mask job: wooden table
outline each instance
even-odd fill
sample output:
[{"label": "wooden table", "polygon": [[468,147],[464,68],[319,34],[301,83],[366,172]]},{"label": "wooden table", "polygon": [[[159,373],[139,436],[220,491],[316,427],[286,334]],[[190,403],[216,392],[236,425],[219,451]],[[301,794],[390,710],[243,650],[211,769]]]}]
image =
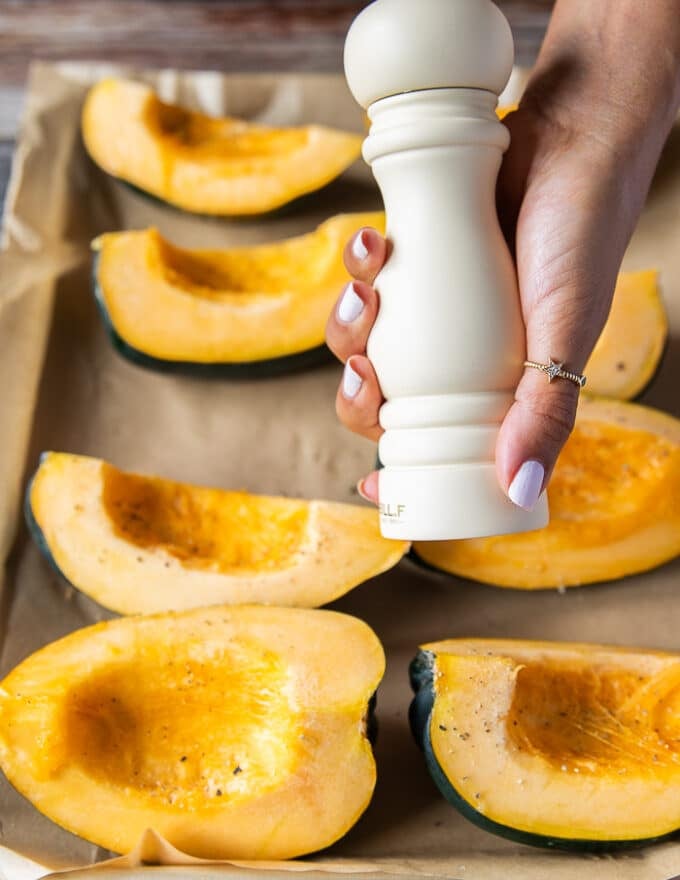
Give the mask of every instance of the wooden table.
[{"label": "wooden table", "polygon": [[[8,176],[11,152],[20,114],[22,87],[30,60],[106,60],[143,66],[232,71],[292,71],[341,72],[343,39],[351,20],[366,3],[362,0],[183,0],[0,0],[0,206]],[[508,17],[515,36],[517,62],[528,65],[534,60],[552,8],[553,0],[496,0]]]}]

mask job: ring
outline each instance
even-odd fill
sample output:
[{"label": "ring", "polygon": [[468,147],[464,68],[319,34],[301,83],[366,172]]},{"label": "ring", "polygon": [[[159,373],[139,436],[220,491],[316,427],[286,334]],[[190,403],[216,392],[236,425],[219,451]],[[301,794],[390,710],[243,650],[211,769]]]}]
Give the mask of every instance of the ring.
[{"label": "ring", "polygon": [[564,364],[555,362],[551,357],[548,364],[543,364],[527,360],[524,361],[524,366],[537,369],[547,374],[549,383],[556,378],[564,378],[582,387],[586,384],[586,377],[582,375],[563,369]]}]

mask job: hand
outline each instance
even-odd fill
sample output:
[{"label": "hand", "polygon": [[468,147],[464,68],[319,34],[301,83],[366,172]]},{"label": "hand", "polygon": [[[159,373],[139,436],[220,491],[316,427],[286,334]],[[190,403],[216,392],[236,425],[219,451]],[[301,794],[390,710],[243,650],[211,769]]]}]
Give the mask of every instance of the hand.
[{"label": "hand", "polygon": [[[522,310],[527,334],[527,358],[544,364],[552,357],[574,372],[582,372],[606,320],[621,260],[643,203],[672,116],[666,107],[663,118],[638,118],[623,99],[619,105],[603,85],[600,71],[593,71],[588,88],[559,53],[555,61],[555,41],[560,42],[559,32],[544,48],[547,58],[537,69],[518,111],[505,118],[513,140],[504,160],[498,184],[499,215],[516,260]],[[372,284],[388,256],[388,244],[375,230],[363,229],[345,249],[345,265],[354,279],[342,294],[327,326],[327,344],[346,366],[336,402],[338,416],[348,428],[376,441],[382,432],[377,417],[383,399],[373,367],[366,356],[366,342],[379,308],[379,297]],[[495,454],[500,485],[517,505],[531,509],[548,482],[559,453],[573,427],[579,387],[563,378],[549,384],[544,373],[528,368],[517,387],[514,402],[501,427]],[[373,472],[360,483],[359,492],[368,499],[377,502],[377,474]]]}]

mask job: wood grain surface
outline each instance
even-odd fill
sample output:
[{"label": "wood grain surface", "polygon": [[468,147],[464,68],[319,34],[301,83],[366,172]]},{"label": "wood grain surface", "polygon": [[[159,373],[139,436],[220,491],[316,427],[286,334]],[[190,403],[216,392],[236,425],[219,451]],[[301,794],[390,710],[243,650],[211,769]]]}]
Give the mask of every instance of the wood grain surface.
[{"label": "wood grain surface", "polygon": [[[9,144],[16,133],[20,109],[21,89],[31,60],[92,60],[125,63],[151,68],[212,69],[228,72],[249,71],[341,72],[343,40],[351,20],[365,4],[365,0],[0,0],[0,193],[4,193],[8,171]],[[536,56],[554,0],[495,0],[507,16],[514,31],[517,63],[530,65]]]},{"label": "wood grain surface", "polygon": [[[173,0],[0,0],[0,84],[22,82],[31,59],[103,59],[155,67],[207,68],[227,71],[284,70],[340,71],[344,37],[350,21],[365,4],[364,0]],[[518,63],[528,63],[535,57],[552,5],[551,0],[496,0],[509,19],[515,33]]]}]

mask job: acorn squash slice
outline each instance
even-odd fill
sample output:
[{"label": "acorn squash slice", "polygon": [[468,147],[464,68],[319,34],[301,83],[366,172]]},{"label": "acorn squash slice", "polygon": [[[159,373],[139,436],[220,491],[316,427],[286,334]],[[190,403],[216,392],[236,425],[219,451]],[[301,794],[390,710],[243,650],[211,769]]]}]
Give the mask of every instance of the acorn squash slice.
[{"label": "acorn squash slice", "polygon": [[82,130],[85,146],[92,159],[105,171],[166,202],[187,211],[210,215],[255,215],[273,210],[304,194],[317,190],[335,178],[359,157],[363,136],[316,125],[278,129],[265,127],[234,118],[216,118],[162,102],[149,87],[139,82],[117,79],[106,79],[93,86],[87,95],[82,114]]},{"label": "acorn squash slice", "polygon": [[612,580],[656,567],[680,554],[680,421],[664,413],[640,405],[583,396],[579,405],[576,426],[559,459],[549,487],[550,522],[547,528],[527,533],[458,541],[416,542],[413,555],[431,567],[455,575],[503,587],[530,589],[571,587],[594,582]]},{"label": "acorn squash slice", "polygon": [[179,610],[208,605],[250,603],[315,607],[331,601],[364,581],[396,565],[409,545],[381,537],[376,512],[371,508],[332,502],[270,497],[200,487],[123,472],[98,459],[58,453],[46,453],[27,492],[27,518],[34,537],[45,555],[72,585],[108,609],[124,614]]},{"label": "acorn squash slice", "polygon": [[23,662],[0,684],[0,765],[10,782],[50,819],[95,844],[119,852],[130,851],[147,827],[156,830],[181,851],[204,858],[269,859],[287,858],[325,848],[352,828],[371,800],[377,770],[366,733],[370,702],[384,672],[384,654],[378,638],[366,624],[345,614],[304,609],[218,606],[186,612],[118,619],[82,629],[38,651]]},{"label": "acorn squash slice", "polygon": [[528,844],[573,849],[596,850],[646,844],[680,830],[680,655],[582,644],[453,639],[424,645],[411,666],[411,677],[416,696],[410,714],[414,734],[422,746],[430,773],[443,795],[468,818],[488,831]]},{"label": "acorn squash slice", "polygon": [[[265,376],[310,366],[329,356],[324,341],[326,322],[343,284],[350,280],[343,263],[343,249],[349,238],[363,226],[372,226],[384,235],[385,219],[383,211],[340,215],[325,221],[314,232],[283,241],[251,247],[220,250],[184,250],[169,243],[154,229],[104,234],[92,243],[95,251],[93,282],[95,296],[110,338],[119,352],[137,364],[163,370],[248,377]],[[649,383],[657,368],[667,339],[667,323],[657,283],[657,272],[649,270],[620,274],[610,316],[588,364],[588,390],[593,394],[624,399],[637,395]]]},{"label": "acorn squash slice", "polygon": [[226,250],[182,250],[165,241],[155,229],[105,234],[93,243],[96,252],[93,275],[95,295],[108,331],[116,348],[135,363],[154,368],[248,376],[273,374],[305,366],[330,355],[324,344],[326,321],[342,288],[350,279],[342,261],[345,243],[363,226],[373,226],[384,232],[383,212],[338,215],[321,224],[314,232],[279,242],[252,247]]},{"label": "acorn squash slice", "polygon": [[668,324],[658,285],[657,272],[652,270],[625,272],[619,275],[610,313],[607,322],[585,369],[588,380],[586,390],[594,394],[617,399],[631,399],[639,395],[654,377],[665,348],[668,331]]}]

